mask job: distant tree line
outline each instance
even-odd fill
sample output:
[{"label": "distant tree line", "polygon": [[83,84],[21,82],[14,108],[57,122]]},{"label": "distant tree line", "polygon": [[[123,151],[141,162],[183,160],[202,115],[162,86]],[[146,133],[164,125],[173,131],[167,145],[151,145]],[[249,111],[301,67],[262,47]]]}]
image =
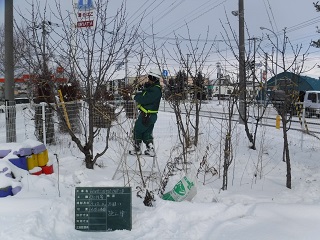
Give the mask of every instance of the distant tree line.
[{"label": "distant tree line", "polygon": [[200,72],[199,71],[196,77],[192,78],[192,83],[190,86],[188,82],[188,77],[185,71],[183,70],[179,70],[174,78],[169,78],[166,89],[165,90],[165,98],[167,99],[182,100],[187,100],[190,95],[190,99],[205,100],[207,100],[207,95],[206,88],[205,79],[202,73]]}]

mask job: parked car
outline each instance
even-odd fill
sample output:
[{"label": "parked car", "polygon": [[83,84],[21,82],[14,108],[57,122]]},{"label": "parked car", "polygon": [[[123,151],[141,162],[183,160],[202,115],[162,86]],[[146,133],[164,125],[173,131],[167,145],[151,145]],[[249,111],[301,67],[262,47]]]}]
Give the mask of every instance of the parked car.
[{"label": "parked car", "polygon": [[30,99],[28,98],[15,98],[15,103],[17,104],[21,104],[30,103]]},{"label": "parked car", "polygon": [[305,116],[307,117],[318,116],[316,117],[320,118],[320,91],[306,91],[305,95],[304,96],[304,100],[303,105],[305,109]]}]

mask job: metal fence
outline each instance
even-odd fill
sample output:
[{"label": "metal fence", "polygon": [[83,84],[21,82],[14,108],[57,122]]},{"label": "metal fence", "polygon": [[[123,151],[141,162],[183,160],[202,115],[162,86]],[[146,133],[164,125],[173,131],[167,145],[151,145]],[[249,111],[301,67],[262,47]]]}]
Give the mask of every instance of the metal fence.
[{"label": "metal fence", "polygon": [[[10,106],[0,105],[0,142],[22,142],[28,139],[38,140],[48,145],[70,144],[71,138],[68,132],[68,127],[79,139],[83,140],[88,136],[89,126],[89,112],[88,103],[84,101],[65,103],[58,106],[50,106],[46,103],[36,104],[19,104]],[[109,101],[108,102],[96,104],[93,108],[93,124],[94,130],[99,129],[96,133],[96,137],[103,136],[106,128],[118,128],[127,133],[130,134],[133,123],[137,113],[134,101],[123,102]],[[15,138],[8,138],[8,135]]]},{"label": "metal fence", "polygon": [[6,141],[8,142],[12,142],[16,141],[16,134],[15,136],[16,128],[16,123],[14,120],[16,117],[16,111],[15,102],[11,102],[5,101],[7,102],[1,102],[0,105],[0,114],[2,113],[4,117],[4,119],[3,119],[6,124],[7,128],[6,126],[5,131],[0,135],[4,135],[6,137]]},{"label": "metal fence", "polygon": [[[40,141],[48,145],[62,145],[71,144],[71,139],[66,128],[69,128],[82,140],[86,138],[89,130],[89,116],[88,103],[84,101],[76,102],[66,103],[53,108],[44,103],[38,104],[14,104],[11,106],[0,105],[0,143],[10,142],[9,139],[19,142],[25,141],[27,139],[32,139]],[[109,101],[96,104],[93,109],[93,123],[94,129],[102,129],[97,132],[98,136],[97,139],[105,137],[107,127],[112,129],[113,137],[126,139],[130,139],[134,122],[137,115],[137,110],[133,101]],[[300,117],[296,116],[292,118],[297,129],[307,129],[311,132],[320,133],[320,117],[319,112],[310,113],[310,111],[306,114],[303,109]],[[206,117],[215,118],[214,113],[220,112],[223,116],[225,108],[218,106],[217,101],[206,101],[202,106],[203,113],[209,112],[212,113]],[[276,115],[276,111],[271,106],[265,117],[270,119],[270,125],[274,124],[274,120]],[[163,100],[160,107],[160,111],[172,111],[169,104]],[[207,116],[202,113],[203,118]],[[61,114],[57,114],[59,110]]]}]

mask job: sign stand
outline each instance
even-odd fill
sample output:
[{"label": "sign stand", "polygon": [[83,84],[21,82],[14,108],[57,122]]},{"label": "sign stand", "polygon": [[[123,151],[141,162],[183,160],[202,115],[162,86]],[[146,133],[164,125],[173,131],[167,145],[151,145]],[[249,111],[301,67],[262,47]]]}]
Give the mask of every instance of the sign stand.
[{"label": "sign stand", "polygon": [[130,187],[76,187],[75,192],[75,229],[83,231],[103,231],[126,230],[132,230],[132,196]]}]

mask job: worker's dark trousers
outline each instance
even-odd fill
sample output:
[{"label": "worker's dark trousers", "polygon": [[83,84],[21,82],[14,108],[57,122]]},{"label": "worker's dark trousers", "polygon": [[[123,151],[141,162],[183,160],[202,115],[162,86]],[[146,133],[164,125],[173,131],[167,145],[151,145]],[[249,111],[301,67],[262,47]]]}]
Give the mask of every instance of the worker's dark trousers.
[{"label": "worker's dark trousers", "polygon": [[144,119],[144,113],[140,112],[140,113],[137,120],[136,120],[133,132],[133,138],[135,142],[139,142],[143,141],[146,144],[153,142],[153,133],[154,125],[157,120],[157,114],[150,114],[146,122],[146,119]]}]

